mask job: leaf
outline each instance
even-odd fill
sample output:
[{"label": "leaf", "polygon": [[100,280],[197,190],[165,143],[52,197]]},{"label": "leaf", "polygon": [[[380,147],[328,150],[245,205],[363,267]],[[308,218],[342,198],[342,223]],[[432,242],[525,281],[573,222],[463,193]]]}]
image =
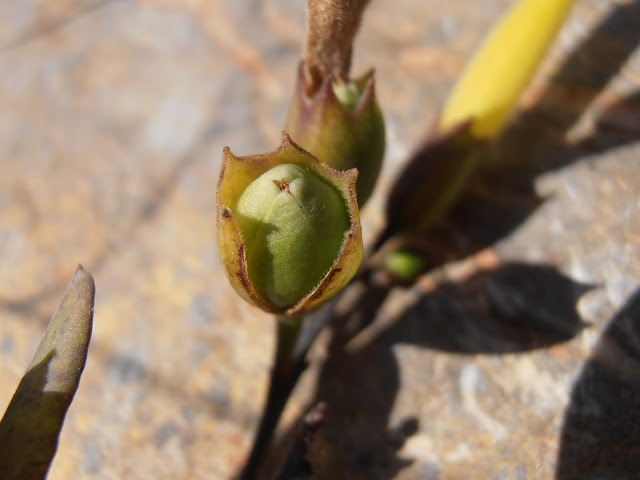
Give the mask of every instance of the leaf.
[{"label": "leaf", "polygon": [[59,435],[69,406],[76,392],[85,363],[92,330],[95,284],[91,275],[79,266],[66,291],[58,310],[54,313],[42,340],[0,423],[0,470],[3,480],[35,480],[44,479],[57,449]]}]

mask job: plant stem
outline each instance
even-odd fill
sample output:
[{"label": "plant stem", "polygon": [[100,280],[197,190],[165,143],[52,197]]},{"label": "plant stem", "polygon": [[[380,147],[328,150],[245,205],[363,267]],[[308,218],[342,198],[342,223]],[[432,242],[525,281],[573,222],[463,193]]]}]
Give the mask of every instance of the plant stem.
[{"label": "plant stem", "polygon": [[266,403],[252,449],[246,464],[240,476],[240,480],[254,480],[259,470],[276,427],[289,397],[306,365],[304,358],[307,354],[294,356],[298,336],[304,317],[290,317],[278,316],[277,321],[277,341],[274,363],[271,374],[269,389]]},{"label": "plant stem", "polygon": [[303,56],[305,63],[305,87],[308,94],[314,94],[322,83],[324,77],[329,76],[335,79],[348,79],[352,53],[352,44],[360,23],[363,12],[369,0],[307,0],[307,33]]}]

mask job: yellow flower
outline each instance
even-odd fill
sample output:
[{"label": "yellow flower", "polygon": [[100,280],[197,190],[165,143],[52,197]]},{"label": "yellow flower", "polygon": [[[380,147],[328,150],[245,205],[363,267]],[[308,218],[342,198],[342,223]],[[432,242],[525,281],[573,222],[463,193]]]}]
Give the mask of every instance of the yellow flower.
[{"label": "yellow flower", "polygon": [[491,138],[497,134],[507,119],[516,101],[529,82],[570,10],[574,0],[520,0],[501,20],[492,30],[456,85],[443,110],[438,128],[441,133],[460,123],[471,120],[471,134],[477,138]]}]

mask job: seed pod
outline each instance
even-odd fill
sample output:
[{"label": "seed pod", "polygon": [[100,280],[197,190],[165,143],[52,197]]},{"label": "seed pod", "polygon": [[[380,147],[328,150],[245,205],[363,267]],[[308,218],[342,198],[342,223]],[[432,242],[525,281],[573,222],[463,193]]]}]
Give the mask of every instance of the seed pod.
[{"label": "seed pod", "polygon": [[360,206],[364,204],[371,194],[379,174],[385,150],[385,130],[383,118],[375,96],[373,71],[354,81],[334,81],[327,75],[320,88],[314,93],[307,93],[304,84],[304,63],[299,68],[296,91],[285,126],[292,139],[323,162],[338,170],[358,169],[357,193]]},{"label": "seed pod", "polygon": [[271,153],[236,157],[225,147],[217,194],[217,231],[218,247],[223,266],[232,286],[246,300],[268,312],[290,315],[300,314],[321,304],[346,285],[358,268],[362,258],[362,241],[355,187],[357,176],[355,169],[340,172],[329,167],[292,142],[285,132],[281,146]]}]

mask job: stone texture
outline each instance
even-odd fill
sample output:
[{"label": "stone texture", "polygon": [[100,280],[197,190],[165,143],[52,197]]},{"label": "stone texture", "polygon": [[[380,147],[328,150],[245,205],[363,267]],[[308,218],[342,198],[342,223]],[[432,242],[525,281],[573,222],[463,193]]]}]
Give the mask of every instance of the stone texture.
[{"label": "stone texture", "polygon": [[[231,478],[244,461],[262,405],[273,346],[273,320],[238,300],[225,281],[216,254],[214,193],[223,145],[243,155],[275,148],[287,109],[304,34],[304,2],[265,1],[91,0],[46,1],[0,2],[0,396],[7,404],[78,262],[94,275],[97,289],[93,338],[83,379],[68,416],[49,479]],[[311,456],[319,479],[548,479],[632,478],[639,467],[638,288],[640,281],[640,99],[640,9],[637,1],[580,0],[534,84],[522,99],[523,112],[506,132],[459,205],[430,237],[438,267],[410,289],[392,291],[368,329],[345,347],[324,333],[285,415],[285,429],[316,400],[327,401],[330,417],[316,439]],[[396,172],[429,129],[447,92],[492,21],[511,1],[374,0],[355,46],[354,73],[376,66],[377,89],[388,127],[388,151],[379,189],[363,213],[366,239],[381,225],[384,196]]]}]

